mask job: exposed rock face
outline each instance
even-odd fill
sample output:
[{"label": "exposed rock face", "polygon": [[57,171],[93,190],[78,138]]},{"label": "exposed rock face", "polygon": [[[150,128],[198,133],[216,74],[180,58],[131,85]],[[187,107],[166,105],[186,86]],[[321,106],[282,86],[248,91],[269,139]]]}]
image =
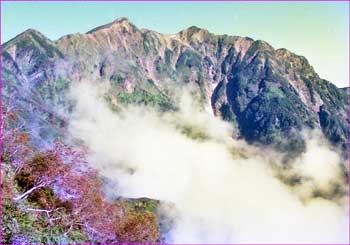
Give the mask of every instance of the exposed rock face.
[{"label": "exposed rock face", "polygon": [[110,99],[128,103],[144,103],[158,106],[163,110],[175,109],[172,100],[174,88],[183,86],[189,83],[195,86],[204,106],[210,106],[215,114],[236,125],[240,135],[250,142],[275,145],[279,150],[300,152],[304,146],[299,132],[304,128],[321,128],[331,142],[342,147],[345,153],[348,145],[349,127],[348,106],[349,89],[340,89],[331,83],[319,77],[305,58],[294,54],[284,49],[275,49],[265,42],[244,37],[211,34],[206,30],[194,26],[173,35],[165,35],[152,31],[138,28],[124,18],[94,29],[85,34],[75,34],[65,36],[53,42],[37,31],[28,30],[3,45],[2,62],[3,95],[5,99],[16,98],[14,103],[24,111],[23,118],[31,122],[27,127],[40,137],[57,134],[49,128],[48,120],[59,128],[65,125],[55,106],[65,103],[65,91],[71,82],[77,82],[87,80],[108,80],[111,84]]}]

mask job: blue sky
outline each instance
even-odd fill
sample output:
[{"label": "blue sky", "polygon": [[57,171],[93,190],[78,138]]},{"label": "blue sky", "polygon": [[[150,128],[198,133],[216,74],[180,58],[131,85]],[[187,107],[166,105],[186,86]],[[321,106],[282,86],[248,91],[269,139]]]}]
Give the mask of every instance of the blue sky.
[{"label": "blue sky", "polygon": [[278,3],[267,2],[263,3],[253,2],[223,2],[219,3],[209,2],[165,2],[161,3],[149,2],[30,2],[2,2],[2,42],[5,42],[29,28],[37,29],[49,38],[54,40],[65,34],[81,32],[85,32],[99,25],[105,24],[121,17],[126,17],[138,27],[151,29],[163,33],[174,33],[193,25],[205,28],[214,33],[247,36],[256,39],[261,39],[266,41],[276,48],[286,48],[307,58],[321,77],[330,80],[341,87],[348,86],[349,68],[349,2],[282,2]]}]

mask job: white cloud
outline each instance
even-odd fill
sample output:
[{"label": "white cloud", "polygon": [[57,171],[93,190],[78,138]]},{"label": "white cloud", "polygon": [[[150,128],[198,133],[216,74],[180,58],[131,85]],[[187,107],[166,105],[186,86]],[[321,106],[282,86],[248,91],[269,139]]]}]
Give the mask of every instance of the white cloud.
[{"label": "white cloud", "polygon": [[[110,195],[130,197],[146,197],[158,199],[174,205],[172,209],[164,208],[169,216],[175,216],[175,223],[168,236],[169,242],[178,243],[348,243],[348,219],[347,198],[335,201],[312,197],[312,190],[326,188],[334,182],[347,185],[341,181],[339,164],[341,160],[338,155],[323,144],[318,144],[317,139],[311,137],[307,144],[307,151],[294,161],[292,169],[285,170],[287,174],[293,173],[303,177],[305,181],[297,187],[290,187],[276,177],[276,171],[283,171],[271,165],[272,157],[279,155],[270,150],[261,150],[248,146],[245,142],[232,139],[230,133],[231,126],[206,112],[200,111],[185,95],[180,112],[160,114],[154,110],[142,107],[128,107],[118,114],[112,111],[101,97],[105,90],[87,83],[81,83],[72,88],[71,96],[77,101],[76,107],[71,119],[70,130],[73,137],[80,139],[91,149],[91,161],[101,174],[117,182],[118,186],[114,189],[109,186]],[[183,124],[190,125],[203,132],[210,138],[206,140],[191,139],[181,131]],[[241,157],[236,151],[243,151],[247,157]]]}]

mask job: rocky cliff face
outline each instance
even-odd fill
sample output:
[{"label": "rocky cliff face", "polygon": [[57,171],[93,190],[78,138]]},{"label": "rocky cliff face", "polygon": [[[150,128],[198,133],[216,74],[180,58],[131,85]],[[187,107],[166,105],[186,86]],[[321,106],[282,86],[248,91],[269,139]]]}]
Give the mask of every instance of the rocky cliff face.
[{"label": "rocky cliff face", "polygon": [[309,129],[320,128],[333,144],[341,147],[344,153],[349,145],[348,89],[340,89],[331,83],[319,77],[305,58],[294,54],[284,49],[275,49],[265,42],[244,37],[211,34],[206,30],[194,26],[173,35],[166,35],[144,29],[139,29],[124,18],[94,29],[84,34],[74,34],[65,36],[53,42],[37,31],[29,29],[3,45],[2,61],[3,101],[20,108],[27,127],[37,139],[50,136],[58,136],[60,129],[64,128],[66,122],[57,108],[65,102],[65,93],[71,82],[90,81],[108,81],[113,86],[107,98],[113,103],[142,103],[158,107],[163,110],[177,110],[173,98],[175,89],[191,84],[205,107],[210,106],[214,114],[234,124],[239,136],[244,138],[249,142],[256,142],[275,146],[282,151],[299,152],[303,150],[304,145],[300,132],[304,128]]}]

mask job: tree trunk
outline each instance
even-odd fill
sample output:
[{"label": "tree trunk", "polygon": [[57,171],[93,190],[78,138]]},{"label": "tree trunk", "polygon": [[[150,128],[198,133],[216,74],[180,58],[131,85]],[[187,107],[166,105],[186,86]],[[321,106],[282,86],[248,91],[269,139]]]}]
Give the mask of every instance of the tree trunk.
[{"label": "tree trunk", "polygon": [[14,198],[14,202],[15,201],[17,202],[22,200],[26,198],[27,198],[27,196],[37,189],[38,189],[45,186],[45,184],[43,183],[41,184],[40,184],[36,186],[33,187],[22,194]]}]

